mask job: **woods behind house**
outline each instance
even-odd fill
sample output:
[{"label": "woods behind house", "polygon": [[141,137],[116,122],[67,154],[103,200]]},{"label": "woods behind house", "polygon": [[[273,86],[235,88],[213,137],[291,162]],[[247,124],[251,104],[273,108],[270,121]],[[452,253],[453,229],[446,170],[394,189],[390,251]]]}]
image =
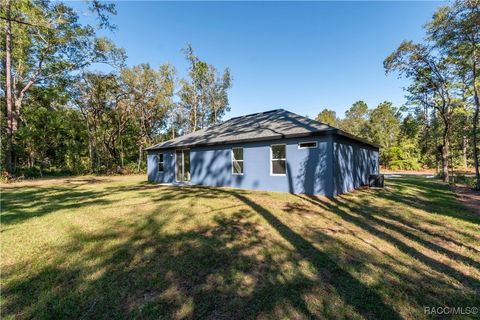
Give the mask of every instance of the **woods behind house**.
[{"label": "woods behind house", "polygon": [[[2,50],[1,94],[2,126],[2,170],[11,175],[36,176],[55,173],[76,174],[143,170],[145,166],[144,149],[149,145],[210,126],[220,121],[229,110],[228,90],[233,86],[230,69],[220,70],[198,57],[190,44],[181,51],[188,63],[187,75],[181,78],[174,65],[151,66],[147,63],[126,67],[127,53],[107,38],[99,35],[115,29],[109,18],[116,13],[114,5],[92,0],[86,4],[95,24],[80,23],[79,14],[65,3],[27,0],[17,1],[3,0],[0,10],[0,20],[5,34],[0,38]],[[381,145],[381,166],[392,169],[407,169],[436,168],[445,181],[449,181],[449,172],[456,168],[474,168],[479,186],[477,137],[478,133],[480,42],[480,6],[478,0],[454,2],[438,9],[425,26],[425,37],[421,44],[406,40],[383,61],[387,75],[408,78],[409,85],[406,89],[407,104],[397,107],[387,100],[377,106],[369,106],[361,100],[354,103],[341,118],[327,107],[317,115],[317,119]]]}]

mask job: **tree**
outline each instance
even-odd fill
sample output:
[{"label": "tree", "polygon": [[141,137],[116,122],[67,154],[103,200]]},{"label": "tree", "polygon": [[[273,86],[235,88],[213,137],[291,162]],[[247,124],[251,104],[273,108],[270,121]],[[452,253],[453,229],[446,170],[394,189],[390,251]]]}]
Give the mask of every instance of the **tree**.
[{"label": "tree", "polygon": [[388,166],[389,164],[385,154],[389,152],[389,149],[397,145],[399,140],[401,118],[399,110],[393,106],[391,102],[382,102],[374,109],[369,112],[369,117],[365,125],[365,129],[363,130],[367,139],[372,142],[378,144],[382,147],[380,160],[381,164]]},{"label": "tree", "polygon": [[400,114],[398,109],[394,107],[391,102],[386,101],[381,103],[374,109],[369,112],[369,118],[365,125],[364,131],[369,141],[373,142],[382,146],[382,148],[390,148],[397,142],[400,132]]},{"label": "tree", "polygon": [[11,62],[12,58],[12,45],[11,8],[11,4],[10,0],[6,0],[5,7],[6,22],[5,31],[5,77],[6,81],[5,85],[6,109],[6,146],[5,154],[6,158],[6,168],[9,173],[12,173],[14,169],[13,162],[13,133],[14,129],[13,114],[12,83],[12,66]]},{"label": "tree", "polygon": [[385,59],[384,66],[387,74],[397,70],[400,76],[404,76],[413,82],[408,88],[410,95],[410,99],[418,100],[425,99],[428,106],[434,109],[442,121],[443,128],[442,133],[442,142],[439,148],[442,160],[442,176],[444,181],[449,181],[448,165],[449,157],[449,136],[451,128],[451,117],[453,105],[452,96],[452,91],[455,89],[452,77],[451,64],[447,58],[441,54],[435,55],[433,48],[427,45],[415,44],[410,41],[404,41],[395,51]]},{"label": "tree", "polygon": [[[117,160],[116,147],[116,137],[113,131],[120,127],[125,120],[120,117],[115,116],[121,106],[121,98],[124,93],[120,93],[118,81],[115,75],[111,74],[106,74],[86,72],[77,81],[74,93],[74,103],[83,116],[84,121],[87,129],[89,146],[88,150],[90,162],[90,168],[91,172],[98,172],[102,171],[101,150],[104,148],[110,155],[114,163]],[[121,123],[113,123],[117,118]],[[108,167],[107,163],[104,168]]]},{"label": "tree", "polygon": [[345,113],[345,117],[339,124],[341,129],[354,135],[361,137],[366,138],[365,131],[365,126],[368,116],[368,105],[363,101],[359,100],[352,105]]},{"label": "tree", "polygon": [[336,116],[336,112],[335,111],[325,108],[316,116],[315,120],[335,127],[337,126],[338,120]]},{"label": "tree", "polygon": [[216,68],[199,59],[194,53],[192,46],[188,45],[183,51],[189,64],[189,79],[182,79],[180,83],[181,87],[179,92],[181,108],[184,113],[182,119],[188,119],[185,125],[186,132],[193,132],[217,123],[226,112],[229,111],[228,90],[232,85],[231,77],[229,68],[225,69],[222,75],[217,74]]},{"label": "tree", "polygon": [[138,130],[137,145],[138,143],[138,163],[137,170],[139,170],[143,159],[143,151],[145,147],[152,143],[155,135],[160,133],[162,129],[166,128],[170,109],[176,105],[173,102],[175,83],[174,79],[175,69],[169,65],[162,65],[158,72],[145,63],[141,65],[122,70],[121,77],[130,107],[132,114],[132,118]]},{"label": "tree", "polygon": [[[221,77],[217,75],[212,86],[210,87],[208,101],[209,99],[209,115],[208,124],[217,124],[225,114],[226,112],[230,111],[229,101],[228,96],[228,91],[232,85],[232,80],[230,71],[227,67]],[[212,70],[216,71],[214,67],[210,66]]]},{"label": "tree", "polygon": [[456,0],[451,6],[446,6],[441,8],[435,13],[431,22],[426,27],[429,38],[435,43],[435,47],[440,50],[451,59],[458,75],[464,78],[467,85],[471,92],[473,92],[472,102],[475,107],[474,114],[472,120],[473,128],[472,132],[473,156],[476,175],[476,183],[477,189],[480,189],[480,178],[478,152],[478,126],[480,106],[480,32],[480,0],[468,0],[460,1]]},{"label": "tree", "polygon": [[75,110],[68,107],[67,102],[69,97],[65,92],[64,86],[56,86],[52,87],[33,87],[25,102],[22,116],[23,122],[15,134],[16,150],[20,167],[19,174],[26,173],[31,176],[42,175],[45,170],[59,170],[67,172],[80,173],[84,170],[82,160],[87,142],[85,126],[80,114]]},{"label": "tree", "polygon": [[[13,145],[12,137],[17,130],[22,119],[22,109],[25,96],[34,85],[47,86],[56,81],[61,81],[68,77],[73,71],[79,70],[95,62],[119,63],[123,61],[124,51],[116,48],[108,39],[96,37],[94,27],[90,25],[81,25],[77,13],[71,8],[59,2],[24,0],[20,1],[14,1],[6,0],[0,11],[5,18],[5,91],[7,124],[6,129],[7,144],[6,151],[6,168],[9,173],[14,172]],[[108,15],[116,13],[113,5],[92,1],[89,8],[98,14],[100,27],[112,27],[108,22]]]}]

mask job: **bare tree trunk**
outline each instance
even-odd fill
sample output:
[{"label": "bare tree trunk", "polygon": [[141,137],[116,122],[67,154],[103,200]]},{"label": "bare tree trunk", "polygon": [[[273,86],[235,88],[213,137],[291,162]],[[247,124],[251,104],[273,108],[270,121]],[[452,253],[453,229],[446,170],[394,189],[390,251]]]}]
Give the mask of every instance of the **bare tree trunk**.
[{"label": "bare tree trunk", "polygon": [[[432,142],[431,140],[432,140],[429,134],[432,127],[429,121],[428,106],[424,106],[424,118],[425,124],[423,130],[425,131],[423,132],[424,138],[424,146],[423,148],[424,154],[428,155],[430,154],[429,150],[429,146],[430,146]],[[434,156],[435,157],[433,160],[435,163],[436,175],[438,175],[438,167],[437,154],[435,151]],[[433,143],[436,144],[436,132],[434,128],[434,139]],[[431,159],[432,160],[429,156],[427,159],[428,163]],[[431,163],[429,163],[430,167]]]},{"label": "bare tree trunk", "polygon": [[143,159],[143,149],[141,143],[139,146],[139,155],[138,159],[137,172],[140,172],[140,169],[141,163]]},{"label": "bare tree trunk", "polygon": [[436,174],[438,177],[439,173],[439,153],[441,154],[442,151],[438,149],[439,142],[438,141],[438,135],[437,130],[438,126],[437,119],[436,111],[435,110],[433,114],[434,122],[433,128],[434,132],[434,141],[436,150],[435,155],[435,162]]},{"label": "bare tree trunk", "polygon": [[90,138],[89,141],[89,152],[90,166],[90,170],[93,174],[94,170],[94,150],[93,143]]},{"label": "bare tree trunk", "polygon": [[475,110],[473,120],[473,155],[475,171],[476,181],[476,188],[480,190],[480,181],[479,162],[477,148],[477,132],[479,113],[480,104],[478,94],[475,84],[474,85],[474,92]]},{"label": "bare tree trunk", "polygon": [[124,146],[123,139],[121,139],[121,151],[120,155],[121,159],[121,167],[124,168]]},{"label": "bare tree trunk", "polygon": [[449,175],[448,168],[449,158],[448,160],[449,152],[449,148],[448,133],[449,129],[447,125],[445,123],[445,126],[442,137],[441,157],[442,159],[442,173],[443,181],[445,182],[449,182]]},{"label": "bare tree trunk", "polygon": [[479,162],[477,148],[477,132],[479,113],[480,106],[479,95],[476,83],[477,79],[476,68],[476,63],[474,58],[473,65],[473,86],[474,96],[475,110],[473,120],[473,155],[475,171],[476,181],[476,190],[480,189],[480,181]]},{"label": "bare tree trunk", "polygon": [[197,106],[194,106],[193,121],[193,125],[192,132],[195,132],[197,127]]},{"label": "bare tree trunk", "polygon": [[12,48],[11,45],[11,11],[11,5],[10,0],[6,0],[6,26],[5,57],[5,63],[6,89],[5,87],[6,95],[6,109],[7,107],[6,115],[7,119],[6,132],[6,140],[7,140],[5,157],[6,165],[6,169],[9,174],[13,173],[15,169],[13,159],[13,129],[14,115],[12,93],[12,84],[11,61]]},{"label": "bare tree trunk", "polygon": [[465,170],[469,169],[468,168],[468,151],[467,153],[468,145],[468,140],[467,136],[464,136],[463,138],[462,149],[463,155],[462,153],[463,159],[463,165]]},{"label": "bare tree trunk", "polygon": [[89,130],[89,151],[90,165],[90,169],[92,173],[96,172],[97,168],[98,168],[97,163],[97,149],[96,144],[95,135],[91,133],[91,129],[87,129]]}]

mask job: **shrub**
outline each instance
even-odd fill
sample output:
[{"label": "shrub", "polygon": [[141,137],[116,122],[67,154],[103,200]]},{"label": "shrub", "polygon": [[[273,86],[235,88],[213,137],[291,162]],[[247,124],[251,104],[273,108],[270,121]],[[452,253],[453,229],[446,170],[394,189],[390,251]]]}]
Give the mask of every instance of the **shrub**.
[{"label": "shrub", "polygon": [[421,168],[420,164],[414,159],[403,160],[399,159],[400,160],[394,160],[390,162],[389,168],[393,170],[420,170]]},{"label": "shrub", "polygon": [[403,143],[399,146],[396,146],[386,149],[382,156],[382,160],[386,165],[389,169],[396,170],[420,170],[421,166],[418,160],[418,155],[415,146],[407,143]]},{"label": "shrub", "polygon": [[471,177],[463,175],[455,175],[454,178],[454,183],[461,184],[465,185],[473,189],[477,188],[476,187],[476,181],[475,177]]},{"label": "shrub", "polygon": [[23,167],[17,168],[17,176],[23,176],[26,178],[37,178],[42,177],[43,174],[39,167],[35,166],[31,167]]}]

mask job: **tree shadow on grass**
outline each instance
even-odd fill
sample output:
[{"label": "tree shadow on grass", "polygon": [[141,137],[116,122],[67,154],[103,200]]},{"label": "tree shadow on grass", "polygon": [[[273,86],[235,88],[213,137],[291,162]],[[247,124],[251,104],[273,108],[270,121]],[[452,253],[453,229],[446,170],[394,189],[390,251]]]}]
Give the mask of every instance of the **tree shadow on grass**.
[{"label": "tree shadow on grass", "polygon": [[[328,254],[317,249],[310,242],[294,231],[282,222],[273,214],[270,211],[238,192],[234,192],[233,195],[246,204],[265,219],[286,241],[288,241],[302,257],[311,263],[319,274],[321,278],[328,279],[329,283],[342,298],[344,302],[355,309],[355,311],[367,318],[388,318],[392,319],[401,318],[399,314],[390,306],[384,303],[383,298],[374,290],[361,283],[361,282],[339,266]],[[321,274],[327,270],[327,275]]]},{"label": "tree shadow on grass", "polygon": [[109,204],[108,200],[101,198],[107,194],[106,192],[85,190],[76,188],[78,185],[72,187],[60,185],[51,187],[16,188],[10,188],[2,190],[0,219],[3,225],[10,225],[20,223],[33,218],[43,216],[55,212],[59,210],[80,208],[86,206]]},{"label": "tree shadow on grass", "polygon": [[[38,264],[15,266],[2,270],[6,281],[2,288],[3,298],[2,312],[6,317],[31,318],[143,318],[228,319],[251,318],[372,318],[395,319],[404,316],[405,309],[399,305],[392,304],[388,293],[397,291],[387,286],[397,286],[407,298],[398,297],[401,302],[417,306],[425,303],[478,301],[468,292],[462,292],[436,273],[441,273],[458,281],[471,291],[478,289],[475,280],[413,248],[392,234],[399,234],[453,259],[462,258],[460,254],[431,243],[412,231],[389,222],[396,217],[385,214],[386,220],[373,213],[379,209],[368,203],[350,203],[339,198],[332,202],[313,197],[299,196],[302,200],[322,208],[355,226],[397,247],[404,254],[436,271],[432,274],[399,271],[412,267],[399,257],[388,256],[395,264],[387,263],[356,247],[354,243],[343,243],[324,230],[307,229],[301,233],[294,230],[267,206],[253,200],[249,192],[235,189],[202,187],[168,187],[154,188],[146,183],[131,188],[123,186],[109,188],[107,193],[124,192],[150,197],[158,207],[136,219],[112,220],[95,232],[70,229],[70,241],[55,249],[60,253],[45,265]],[[214,216],[212,222],[185,228],[182,223],[173,231],[169,223],[173,220],[183,221],[176,210],[175,202],[190,200],[208,204],[202,214]],[[367,274],[372,264],[383,271],[386,279],[369,286],[358,278],[358,273]],[[320,248],[330,243],[343,247],[341,251],[363,259],[353,259],[346,265],[340,262],[335,254]],[[283,210],[291,214],[302,211],[312,215],[301,203],[288,203]],[[341,230],[355,236],[355,230],[348,230],[342,222]],[[464,263],[475,261],[463,256]],[[215,198],[216,206],[208,205]],[[370,208],[366,214],[361,208]],[[190,217],[187,211],[183,218]]]},{"label": "tree shadow on grass", "polygon": [[[478,302],[475,297],[480,293],[480,281],[467,273],[461,272],[451,266],[431,257],[426,253],[408,244],[400,238],[395,235],[398,234],[426,248],[444,255],[455,261],[464,263],[477,269],[479,265],[477,261],[442,247],[430,241],[424,239],[410,231],[408,231],[397,224],[378,218],[377,216],[386,216],[390,219],[394,220],[395,216],[384,212],[384,208],[377,207],[372,205],[364,198],[361,203],[349,198],[338,197],[328,201],[312,196],[307,196],[299,195],[300,198],[320,207],[325,210],[336,215],[345,221],[360,228],[373,236],[381,239],[390,244],[414,261],[418,261],[433,270],[437,273],[458,281],[461,287],[465,288],[468,291],[455,290],[456,294],[450,294],[447,299],[451,300],[452,305],[465,304],[467,301],[473,303]],[[418,298],[419,302],[434,301],[439,292],[436,287],[438,285],[445,287],[451,288],[452,284],[435,276],[423,274],[422,278],[435,285],[425,291],[423,296],[412,294]],[[400,276],[410,284],[415,285],[415,280],[409,279],[404,274]],[[418,284],[412,288],[405,286],[405,291],[415,292],[418,288]],[[398,258],[390,256],[395,261],[399,262]],[[387,266],[382,266],[383,270]]]},{"label": "tree shadow on grass", "polygon": [[[389,200],[433,213],[444,216],[458,219],[475,224],[480,225],[480,216],[473,213],[458,202],[457,198],[448,185],[434,180],[426,180],[420,177],[400,177],[387,180],[389,181],[386,183],[395,189],[384,189],[379,191],[379,195]],[[408,195],[403,191],[408,188],[415,190],[415,194]]]},{"label": "tree shadow on grass", "polygon": [[[340,266],[326,253],[320,250],[277,218],[272,212],[249,198],[247,194],[237,190],[189,187],[183,190],[175,189],[164,190],[171,201],[187,197],[218,197],[229,201],[238,200],[240,207],[227,215],[220,211],[212,213],[215,225],[199,225],[188,230],[166,231],[169,222],[178,213],[167,210],[166,203],[162,202],[142,220],[112,221],[101,230],[87,233],[77,229],[70,230],[71,241],[57,248],[61,254],[41,268],[26,265],[4,270],[4,278],[9,279],[22,268],[30,271],[5,283],[2,289],[4,300],[2,310],[4,315],[21,318],[151,318],[228,319],[251,318],[329,318],[333,317],[394,319],[401,317],[376,290],[365,285]],[[259,219],[265,219],[269,231],[255,221]],[[326,242],[331,237],[324,235]],[[271,232],[281,235],[273,237]]]},{"label": "tree shadow on grass", "polygon": [[[3,289],[3,294],[7,299],[3,306],[3,315],[24,318],[120,318],[236,318],[253,317],[259,312],[270,312],[278,302],[271,297],[288,293],[294,286],[283,286],[277,278],[281,276],[277,260],[267,251],[262,252],[260,259],[255,249],[266,240],[248,219],[253,213],[240,210],[227,219],[218,214],[215,219],[217,228],[199,228],[191,231],[165,235],[161,231],[164,222],[159,222],[153,214],[141,225],[135,227],[133,232],[125,239],[121,233],[113,230],[97,234],[86,234],[76,230],[71,231],[72,241],[58,250],[72,254],[80,254],[85,258],[78,261],[68,261],[67,257],[61,257],[35,274],[12,282]],[[301,296],[290,296],[291,308],[302,314],[310,314]],[[314,286],[314,282],[303,279],[303,282],[293,282],[297,287]],[[104,246],[107,240],[125,240],[113,246]],[[262,274],[272,277],[268,279],[261,279]]]}]

